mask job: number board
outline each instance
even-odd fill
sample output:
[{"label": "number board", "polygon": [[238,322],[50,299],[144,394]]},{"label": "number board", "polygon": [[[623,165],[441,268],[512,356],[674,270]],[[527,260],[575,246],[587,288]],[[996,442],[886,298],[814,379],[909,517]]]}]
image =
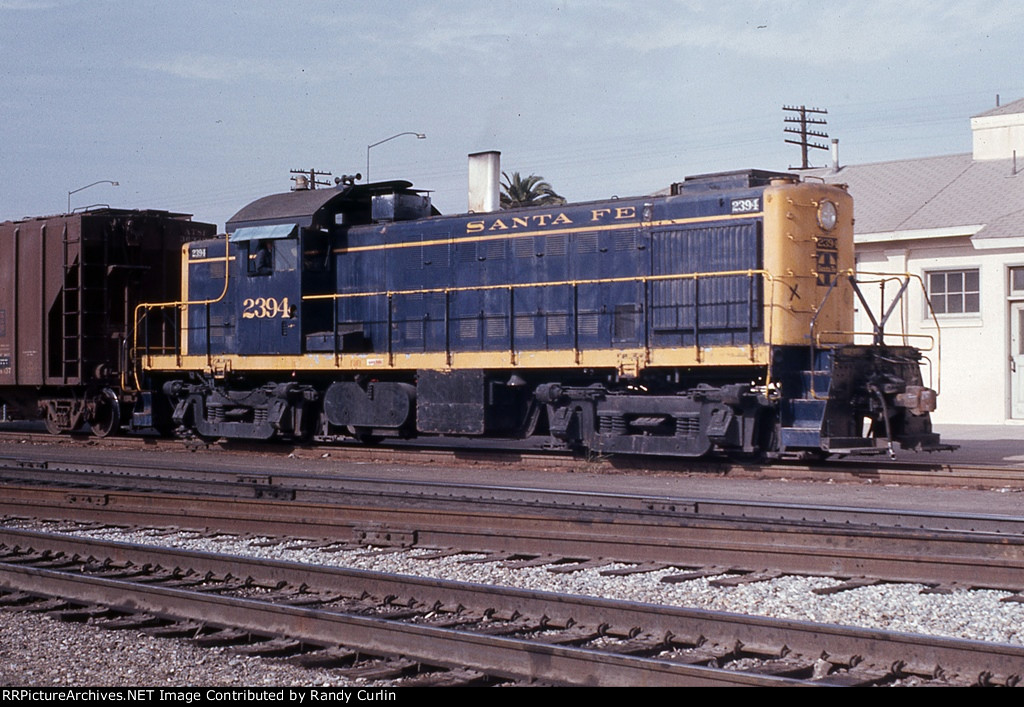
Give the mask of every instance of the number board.
[{"label": "number board", "polygon": [[289,305],[289,299],[286,297],[279,300],[275,298],[245,298],[243,301],[243,311],[242,318],[247,319],[290,318],[294,315]]},{"label": "number board", "polygon": [[761,211],[761,198],[758,196],[739,199],[730,200],[731,214],[754,213]]}]

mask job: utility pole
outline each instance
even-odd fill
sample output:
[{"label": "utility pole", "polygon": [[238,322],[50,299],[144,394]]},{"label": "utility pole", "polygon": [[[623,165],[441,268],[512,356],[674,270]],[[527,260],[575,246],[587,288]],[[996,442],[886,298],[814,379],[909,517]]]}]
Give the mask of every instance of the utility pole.
[{"label": "utility pole", "polygon": [[829,134],[812,130],[807,126],[824,125],[828,124],[826,120],[812,117],[808,115],[822,115],[827,114],[827,110],[815,108],[810,108],[802,105],[798,107],[792,106],[783,106],[783,110],[792,112],[800,116],[785,117],[784,123],[800,124],[799,129],[786,127],[785,132],[801,136],[799,141],[786,138],[785,143],[800,145],[802,149],[802,166],[795,169],[810,169],[808,152],[809,148],[825,150],[829,149],[827,145],[810,141],[811,137],[827,139]]},{"label": "utility pole", "polygon": [[292,191],[307,190],[312,190],[317,188],[317,186],[331,186],[330,182],[317,180],[316,176],[331,176],[331,172],[318,171],[313,169],[303,170],[291,169],[290,173],[294,175],[291,179],[295,184]]}]

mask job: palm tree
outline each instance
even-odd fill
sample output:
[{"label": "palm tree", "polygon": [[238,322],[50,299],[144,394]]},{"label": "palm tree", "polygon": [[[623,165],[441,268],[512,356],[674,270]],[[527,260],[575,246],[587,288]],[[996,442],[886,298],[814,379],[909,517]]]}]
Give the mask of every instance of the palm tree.
[{"label": "palm tree", "polygon": [[566,203],[565,198],[557,194],[550,185],[539,176],[533,175],[522,178],[518,172],[513,172],[511,177],[503,171],[503,182],[501,186],[500,203],[502,209],[506,209],[525,206],[560,205]]}]

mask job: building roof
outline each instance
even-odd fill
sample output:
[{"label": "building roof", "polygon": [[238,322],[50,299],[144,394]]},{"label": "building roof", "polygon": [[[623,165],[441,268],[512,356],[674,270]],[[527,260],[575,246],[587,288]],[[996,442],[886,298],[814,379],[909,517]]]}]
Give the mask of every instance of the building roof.
[{"label": "building roof", "polygon": [[868,234],[900,234],[904,237],[914,237],[910,232],[933,235],[970,235],[977,245],[999,246],[997,239],[1024,237],[1024,156],[1016,174],[1013,160],[974,160],[969,153],[943,156],[846,166],[835,171],[830,168],[811,170],[802,173],[822,178],[828,183],[847,183],[855,205],[855,232],[859,238]]},{"label": "building roof", "polygon": [[971,117],[977,118],[1001,115],[1016,114],[1024,113],[1024,99],[1017,100],[1002,106],[998,106]]}]

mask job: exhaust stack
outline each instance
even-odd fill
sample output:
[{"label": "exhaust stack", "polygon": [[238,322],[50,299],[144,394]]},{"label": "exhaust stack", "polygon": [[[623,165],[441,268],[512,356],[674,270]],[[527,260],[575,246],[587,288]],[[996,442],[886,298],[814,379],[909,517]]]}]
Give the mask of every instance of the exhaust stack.
[{"label": "exhaust stack", "polygon": [[500,207],[500,151],[486,151],[468,155],[468,212],[473,213],[484,213],[498,211]]}]

